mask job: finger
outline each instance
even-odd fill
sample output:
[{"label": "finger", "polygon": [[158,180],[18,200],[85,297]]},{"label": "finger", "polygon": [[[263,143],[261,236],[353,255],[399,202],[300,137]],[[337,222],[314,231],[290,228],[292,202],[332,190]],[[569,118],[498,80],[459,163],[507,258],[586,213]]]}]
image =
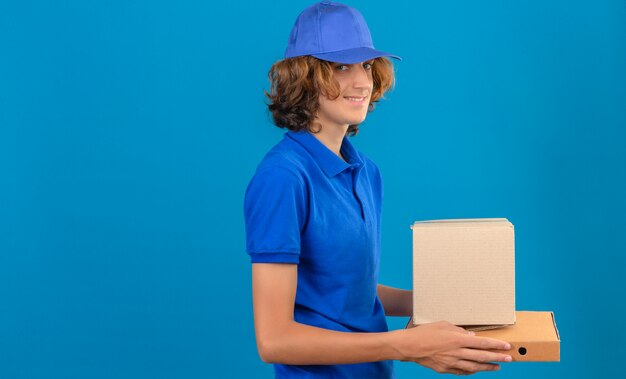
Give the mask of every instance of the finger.
[{"label": "finger", "polygon": [[496,364],[488,363],[480,363],[472,361],[464,360],[460,360],[455,364],[455,368],[464,371],[471,373],[474,373],[482,371],[496,371],[500,369],[500,365]]},{"label": "finger", "polygon": [[472,331],[467,330],[462,327],[456,326],[454,326],[454,330],[464,334],[473,335],[475,335],[476,334]]},{"label": "finger", "polygon": [[490,338],[486,337],[468,336],[463,337],[463,347],[485,350],[495,349],[498,350],[509,350],[512,348],[508,342]]},{"label": "finger", "polygon": [[469,372],[461,369],[449,366],[446,367],[438,369],[433,368],[437,373],[444,374],[464,375],[468,375],[473,374],[473,372]]},{"label": "finger", "polygon": [[468,375],[473,374],[473,372],[469,372],[458,369],[448,369],[448,373],[460,376],[464,376]]},{"label": "finger", "polygon": [[478,362],[511,362],[512,358],[510,355],[493,352],[482,350],[464,348],[459,350],[459,354],[458,355],[460,359]]},{"label": "finger", "polygon": [[449,330],[462,333],[465,334],[473,335],[476,333],[467,330],[459,326],[453,324],[446,321],[442,321],[441,323],[446,326]]}]

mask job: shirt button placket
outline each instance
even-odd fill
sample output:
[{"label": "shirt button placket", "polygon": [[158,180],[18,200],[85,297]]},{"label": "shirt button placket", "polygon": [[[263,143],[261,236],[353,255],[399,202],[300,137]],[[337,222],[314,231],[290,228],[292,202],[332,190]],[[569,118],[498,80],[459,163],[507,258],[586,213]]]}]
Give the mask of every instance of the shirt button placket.
[{"label": "shirt button placket", "polygon": [[365,206],[359,194],[358,187],[358,181],[359,175],[361,171],[361,165],[357,163],[351,166],[353,177],[353,190],[355,197],[357,200],[360,206],[361,212],[361,216],[363,221],[366,222],[365,213]]}]

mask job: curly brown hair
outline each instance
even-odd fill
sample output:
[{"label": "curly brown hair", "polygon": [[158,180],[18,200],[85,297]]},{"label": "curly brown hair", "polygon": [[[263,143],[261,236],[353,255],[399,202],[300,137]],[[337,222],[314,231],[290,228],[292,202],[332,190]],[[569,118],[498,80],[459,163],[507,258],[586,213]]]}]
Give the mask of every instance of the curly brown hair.
[{"label": "curly brown hair", "polygon": [[[334,79],[333,68],[333,63],[308,55],[291,58],[287,58],[274,63],[267,74],[271,84],[270,92],[264,91],[265,96],[269,99],[268,107],[276,126],[294,131],[307,130],[314,133],[313,122],[319,107],[319,94],[326,94],[330,100],[336,99],[340,94],[340,84]],[[374,58],[372,68],[373,88],[367,112],[371,112],[375,109],[375,105],[395,84],[393,64],[387,57]],[[347,135],[356,135],[359,130],[359,124],[348,126]]]}]

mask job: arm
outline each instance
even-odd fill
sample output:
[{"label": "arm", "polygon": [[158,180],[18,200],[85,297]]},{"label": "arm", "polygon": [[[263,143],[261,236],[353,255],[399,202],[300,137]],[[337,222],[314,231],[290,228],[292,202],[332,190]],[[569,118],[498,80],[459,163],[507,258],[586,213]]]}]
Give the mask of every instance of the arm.
[{"label": "arm", "polygon": [[412,312],[412,291],[408,290],[404,290],[379,284],[377,288],[377,293],[383,305],[386,316],[411,316]]},{"label": "arm", "polygon": [[395,358],[394,351],[385,333],[349,333],[333,331],[297,323],[293,319],[298,267],[294,264],[274,264],[256,263],[252,265],[253,303],[255,327],[258,350],[262,360],[269,363],[296,364],[345,364],[386,360]]},{"label": "arm", "polygon": [[474,336],[463,329],[445,322],[434,323],[410,329],[379,333],[350,333],[333,331],[297,323],[293,318],[294,306],[297,281],[297,265],[291,264],[254,263],[252,269],[253,301],[255,328],[259,353],[263,361],[270,363],[295,364],[343,364],[389,360],[413,361],[441,372],[464,373],[497,369],[499,366],[485,362],[506,361],[507,355],[486,351],[488,349],[510,349],[509,345],[502,341]]}]

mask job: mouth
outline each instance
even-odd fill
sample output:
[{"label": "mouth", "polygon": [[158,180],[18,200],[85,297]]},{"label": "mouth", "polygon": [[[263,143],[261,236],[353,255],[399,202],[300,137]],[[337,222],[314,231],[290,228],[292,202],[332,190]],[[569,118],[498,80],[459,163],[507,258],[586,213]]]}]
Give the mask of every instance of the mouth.
[{"label": "mouth", "polygon": [[365,103],[365,101],[366,97],[343,97],[346,99],[351,103],[355,105],[361,105]]}]

